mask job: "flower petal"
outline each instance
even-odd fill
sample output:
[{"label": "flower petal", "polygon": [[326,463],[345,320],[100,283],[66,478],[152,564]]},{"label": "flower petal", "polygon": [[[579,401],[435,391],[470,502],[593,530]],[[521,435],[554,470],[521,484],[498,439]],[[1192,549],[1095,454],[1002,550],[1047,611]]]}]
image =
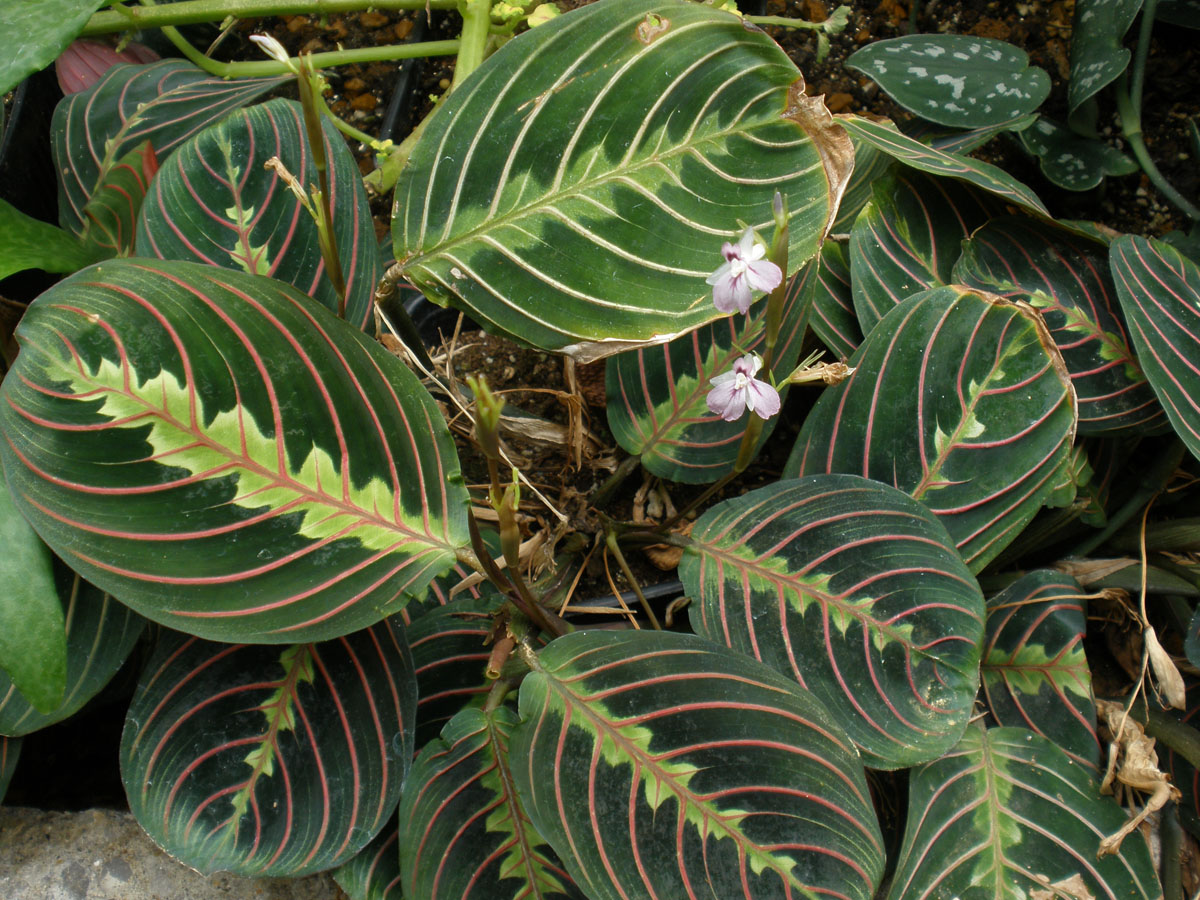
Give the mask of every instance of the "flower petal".
[{"label": "flower petal", "polygon": [[706,278],[706,283],[710,285],[716,285],[723,279],[731,278],[732,261],[723,264],[713,273]]},{"label": "flower petal", "polygon": [[743,413],[746,407],[746,389],[737,387],[735,382],[731,380],[719,385],[709,392],[706,397],[706,403],[710,411],[726,421],[736,421]]},{"label": "flower petal", "polygon": [[741,294],[744,292],[747,298],[746,303],[748,307],[749,289],[745,284],[744,278],[729,276],[713,284],[713,303],[719,311],[725,313],[731,313],[741,308],[742,304]]},{"label": "flower petal", "polygon": [[753,378],[746,387],[746,407],[763,419],[767,419],[779,413],[781,406],[781,402],[778,392],[769,383]]},{"label": "flower petal", "polygon": [[746,260],[753,259],[752,252],[755,245],[755,237],[752,227],[747,227],[743,233],[737,246],[739,258]]},{"label": "flower petal", "polygon": [[773,291],[782,281],[782,273],[780,269],[775,263],[765,260],[749,261],[746,269],[745,278],[751,288],[766,292]]}]

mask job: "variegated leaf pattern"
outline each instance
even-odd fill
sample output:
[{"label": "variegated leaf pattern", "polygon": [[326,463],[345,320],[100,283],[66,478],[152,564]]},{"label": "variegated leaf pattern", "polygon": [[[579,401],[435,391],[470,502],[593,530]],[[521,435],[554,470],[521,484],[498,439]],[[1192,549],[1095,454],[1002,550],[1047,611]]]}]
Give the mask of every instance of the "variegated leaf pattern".
[{"label": "variegated leaf pattern", "polygon": [[812,330],[837,358],[844,360],[852,355],[862,341],[862,333],[854,310],[848,247],[844,242],[830,239],[824,243],[817,264],[817,280],[810,321]]},{"label": "variegated leaf pattern", "polygon": [[911,774],[906,833],[887,900],[930,900],[953,897],[972,898],[1086,897],[1109,900],[1163,896],[1146,844],[1139,831],[1127,836],[1118,854],[1097,858],[1100,841],[1126,822],[1126,814],[1111,798],[1100,796],[1094,774],[1075,763],[1050,740],[1020,728],[970,729],[957,747],[943,758],[916,770]]},{"label": "variegated leaf pattern", "polygon": [[[140,255],[193,261],[268,276],[289,283],[336,313],[341,299],[326,273],[316,223],[275,170],[264,166],[269,159],[278,158],[306,191],[317,182],[316,164],[309,145],[301,107],[296,101],[278,99],[236,111],[181,145],[158,175],[138,221],[138,246]],[[344,139],[332,124],[323,119],[324,145],[328,178],[328,201],[346,289],[345,319],[360,328],[373,327],[373,294],[382,272],[362,177]]]},{"label": "variegated leaf pattern", "polygon": [[316,644],[270,645],[219,644],[167,631],[147,665],[129,710],[121,745],[121,772],[133,814],[154,840],[176,858],[204,873],[224,870],[250,876],[300,875],[342,864],[363,848],[392,818],[412,756],[412,732],[416,695],[412,663],[401,628],[385,621],[353,634]]},{"label": "variegated leaf pattern", "polygon": [[42,295],[28,310],[17,332],[23,348],[0,394],[0,449],[15,501],[49,545],[87,579],[153,620],[212,639],[278,642],[326,638],[362,628],[399,609],[453,561],[456,549],[466,545],[466,498],[451,437],[432,399],[406,367],[369,338],[290,286],[264,277],[178,261],[118,260],[83,270]]},{"label": "variegated leaf pattern", "polygon": [[1175,431],[1196,458],[1200,458],[1200,287],[1200,266],[1165,242],[1124,234],[1110,246],[1110,265],[1138,360]]},{"label": "variegated leaf pattern", "polygon": [[0,736],[0,803],[2,803],[18,762],[23,738]]},{"label": "variegated leaf pattern", "polygon": [[777,191],[786,194],[790,218],[789,259],[794,270],[816,253],[836,210],[853,160],[849,141],[819,100],[805,96],[803,78],[782,50],[763,32],[745,28],[740,18],[708,6],[671,0],[625,0],[584,6],[515,38],[484,62],[431,118],[397,185],[393,229],[396,257],[406,277],[438,303],[457,305],[486,327],[537,347],[563,351],[585,362],[648,342],[662,342],[720,317],[704,279],[721,264],[720,245],[741,232],[740,220],[764,229],[772,224],[772,198]]},{"label": "variegated leaf pattern", "polygon": [[1041,312],[1070,372],[1079,403],[1079,433],[1086,434],[1140,433],[1166,425],[1165,417],[1129,345],[1129,340],[1119,317],[1119,305],[1107,262],[1107,247],[1067,229],[1025,217],[997,217],[978,230],[964,246],[962,255],[954,268],[954,278],[961,283],[1026,302]]},{"label": "variegated leaf pattern", "polygon": [[[640,455],[643,468],[670,481],[689,483],[713,482],[733,470],[749,415],[730,423],[709,411],[706,401],[713,377],[731,370],[733,363],[748,351],[762,354],[767,303],[763,300],[753,306],[749,316],[732,315],[663,344],[629,351],[610,359],[606,367],[607,420],[616,440],[630,454]],[[808,312],[816,289],[811,263],[790,281],[782,310],[774,373],[783,378],[796,366]],[[759,440],[764,442],[779,421],[777,416],[766,421]]]},{"label": "variegated leaf pattern", "polygon": [[486,678],[485,670],[491,651],[489,643],[495,613],[504,601],[503,596],[492,591],[481,597],[464,596],[427,612],[405,630],[413,657],[418,686],[418,699],[415,746],[420,749],[437,736],[450,719],[467,705],[480,706],[493,683]]},{"label": "variegated leaf pattern", "polygon": [[1096,771],[1101,756],[1096,727],[1096,713],[1089,668],[1083,646],[1086,621],[1081,587],[1072,577],[1053,570],[1035,570],[987,600],[987,622],[981,676],[983,693],[990,712],[999,725],[1027,728],[1051,740],[1079,764]]},{"label": "variegated leaf pattern", "polygon": [[559,637],[538,654],[520,692],[521,725],[514,731],[510,752],[518,792],[537,831],[550,843],[589,900],[624,898],[741,898],[822,897],[864,900],[873,896],[883,871],[883,844],[856,749],[815,696],[758,662],[695,636],[665,632],[592,630]]},{"label": "variegated leaf pattern", "polygon": [[853,475],[818,475],[776,483],[718,504],[698,519],[678,570],[689,596],[694,598],[689,618],[696,633],[760,660],[814,693],[857,745],[868,767],[893,770],[934,759],[958,742],[967,724],[979,682],[979,647],[984,628],[983,595],[940,522],[929,510],[900,490]]},{"label": "variegated leaf pattern", "polygon": [[830,471],[857,474],[893,485],[915,497],[939,515],[971,570],[977,573],[1018,534],[1053,493],[1068,460],[1075,429],[1075,397],[1056,347],[1036,312],[994,296],[944,286],[912,296],[887,314],[848,362],[856,369],[847,380],[823,392],[806,421],[784,470],[786,477]]},{"label": "variegated leaf pattern", "polygon": [[85,245],[97,252],[97,258],[108,256],[129,256],[134,254],[136,223],[151,182],[158,170],[158,160],[151,142],[146,140],[122,156],[103,172],[100,181],[84,207],[86,222],[82,238]]},{"label": "variegated leaf pattern", "polygon": [[61,226],[81,235],[86,224],[85,208],[102,177],[126,153],[148,140],[163,163],[177,146],[208,125],[283,83],[284,78],[221,79],[207,74],[193,64],[180,60],[163,60],[148,65],[115,65],[90,89],[65,97],[54,110],[52,133],[54,163],[60,174],[59,219]]},{"label": "variegated leaf pattern", "polygon": [[335,870],[333,876],[337,883],[352,900],[405,900],[401,883],[398,842],[399,834],[397,817],[393,816],[386,827],[365,847],[350,860]]},{"label": "variegated leaf pattern", "polygon": [[839,114],[835,118],[853,137],[869,144],[907,166],[935,175],[955,178],[965,181],[996,195],[1005,201],[1016,204],[1048,218],[1048,211],[1032,190],[996,166],[969,157],[944,152],[902,134],[891,121],[877,122],[850,114]]},{"label": "variegated leaf pattern", "polygon": [[65,719],[77,712],[111,680],[133,649],[146,624],[144,619],[108,594],[89,584],[57,559],[54,568],[55,585],[62,604],[66,633],[66,689],[60,704],[50,712],[42,713],[35,709],[12,683],[4,672],[0,670],[0,735],[24,735]]},{"label": "variegated leaf pattern", "polygon": [[1083,104],[1124,72],[1131,56],[1131,50],[1121,44],[1125,34],[1142,7],[1143,0],[1077,0],[1072,25],[1070,61],[1070,74],[1067,97],[1070,112],[1073,116]]},{"label": "variegated leaf pattern", "polygon": [[414,764],[400,804],[400,862],[405,895],[433,900],[529,900],[558,897],[584,899],[555,854],[531,824],[516,791],[512,765],[524,761],[508,752],[518,718],[510,707],[501,706],[494,710],[465,709],[448,722],[441,735],[421,752]]},{"label": "variegated leaf pattern", "polygon": [[949,284],[964,240],[981,225],[1004,209],[994,197],[965,183],[904,169],[874,183],[871,201],[858,216],[851,231],[849,254],[853,300],[859,326],[866,335],[893,306],[919,291]]}]

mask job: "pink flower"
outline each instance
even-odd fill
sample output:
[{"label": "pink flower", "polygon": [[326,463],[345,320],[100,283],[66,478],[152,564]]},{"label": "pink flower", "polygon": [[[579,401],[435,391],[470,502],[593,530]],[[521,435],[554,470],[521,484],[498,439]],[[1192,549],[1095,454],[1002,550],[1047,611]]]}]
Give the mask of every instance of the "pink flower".
[{"label": "pink flower", "polygon": [[713,386],[706,399],[709,410],[726,421],[737,421],[747,408],[756,413],[760,418],[767,419],[780,411],[780,398],[778,392],[769,383],[753,378],[762,365],[761,359],[755,354],[747,354],[734,362],[732,371],[715,376],[709,381]]},{"label": "pink flower", "polygon": [[732,313],[735,309],[744,315],[748,312],[754,290],[768,292],[774,290],[782,282],[782,272],[778,266],[762,258],[766,251],[764,245],[756,242],[752,228],[747,227],[737,245],[727,242],[721,248],[726,262],[705,280],[713,288],[714,305],[722,312]]}]

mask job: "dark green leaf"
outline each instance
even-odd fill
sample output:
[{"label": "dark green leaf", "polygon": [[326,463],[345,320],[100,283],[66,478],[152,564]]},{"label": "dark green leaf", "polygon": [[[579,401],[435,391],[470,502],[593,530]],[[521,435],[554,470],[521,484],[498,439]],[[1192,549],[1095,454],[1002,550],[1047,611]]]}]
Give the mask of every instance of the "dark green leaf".
[{"label": "dark green leaf", "polygon": [[847,68],[864,73],[875,80],[897,103],[919,116],[942,125],[961,128],[986,127],[1027,115],[1037,109],[1050,93],[1050,78],[1044,70],[1028,64],[1028,55],[1019,48],[994,38],[949,34],[916,34],[874,41],[854,52],[846,61]]},{"label": "dark green leaf", "polygon": [[1200,0],[1159,0],[1156,12],[1156,20],[1193,29],[1200,29]]},{"label": "dark green leaf", "polygon": [[62,702],[66,684],[67,652],[63,612],[55,587],[52,554],[18,510],[8,486],[0,479],[0,583],[0,667],[0,681],[9,680],[39,711],[51,711]]},{"label": "dark green leaf", "polygon": [[963,242],[973,231],[1004,208],[994,197],[953,179],[938,178],[904,169],[874,183],[872,200],[859,215],[850,234],[849,253],[852,292],[858,325],[867,334],[890,309],[918,291],[951,283],[953,269]]},{"label": "dark green leaf", "polygon": [[1071,577],[1052,570],[1037,570],[1026,575],[987,601],[987,629],[981,673],[983,690],[990,712],[1000,725],[1028,728],[1052,741],[1078,763],[1096,772],[1100,757],[1100,746],[1096,731],[1096,713],[1089,668],[1082,644],[1087,623],[1080,585]]},{"label": "dark green leaf", "polygon": [[0,4],[0,32],[6,36],[5,51],[0,56],[0,98],[26,77],[50,65],[81,31],[93,12],[110,0],[7,0]]},{"label": "dark green leaf", "polygon": [[1124,72],[1132,53],[1120,43],[1142,5],[1142,0],[1077,0],[1072,29],[1068,91],[1069,114],[1074,115],[1084,103]]},{"label": "dark green leaf", "polygon": [[556,851],[577,884],[591,900],[655,897],[771,898],[826,895],[865,900],[873,896],[883,871],[883,845],[856,749],[813,695],[756,661],[691,635],[663,632],[598,630],[559,637],[540,653],[520,690],[521,726],[514,732],[510,753],[517,790],[536,829]]},{"label": "dark green leaf", "polygon": [[[712,378],[730,370],[734,362],[747,352],[762,353],[767,304],[764,299],[753,306],[749,316],[732,315],[661,345],[627,351],[611,359],[606,366],[607,420],[616,440],[628,453],[640,455],[643,468],[663,478],[684,483],[703,483],[715,481],[732,471],[751,414],[730,423],[709,411],[706,401]],[[807,268],[790,281],[782,310],[774,371],[778,378],[786,377],[798,362],[804,322],[817,283]],[[777,415],[765,423],[759,440],[764,442],[780,419]]]},{"label": "dark green leaf", "polygon": [[1037,156],[1043,175],[1054,184],[1067,190],[1084,191],[1097,187],[1106,175],[1127,175],[1139,170],[1137,162],[1122,152],[1096,139],[1083,137],[1041,115],[1032,126],[1021,132],[1020,139],[1025,149]]},{"label": "dark green leaf", "polygon": [[509,753],[510,738],[518,719],[509,706],[490,711],[466,708],[447,724],[440,737],[422,750],[410,773],[400,805],[400,859],[405,895],[430,900],[498,900],[514,898],[584,898],[563,869],[561,861],[533,827],[515,790],[513,767],[526,761]]},{"label": "dark green leaf", "polygon": [[83,270],[34,301],[16,332],[24,345],[3,390],[0,451],[17,504],[50,546],[92,582],[156,622],[213,639],[277,642],[325,638],[362,628],[399,609],[453,561],[456,550],[466,544],[465,494],[451,437],[434,402],[409,369],[369,338],[290,286],[264,277],[178,261],[118,260]]},{"label": "dark green leaf", "polygon": [[722,316],[711,303],[705,278],[721,265],[720,243],[742,232],[739,220],[769,229],[775,192],[786,194],[790,216],[789,258],[793,271],[816,253],[834,215],[853,161],[849,141],[820,101],[802,94],[804,80],[784,52],[762,31],[746,28],[738,17],[705,5],[671,0],[626,0],[584,6],[516,37],[483,63],[431,118],[397,185],[393,229],[396,257],[406,276],[436,302],[465,308],[477,321],[516,340],[590,360],[648,342],[662,342]]},{"label": "dark green leaf", "polygon": [[1049,213],[1041,202],[1031,190],[999,168],[972,158],[943,152],[902,134],[889,122],[875,122],[855,115],[842,114],[834,118],[853,136],[870,144],[908,166],[931,174],[955,178],[969,182],[1006,200],[1048,217]]},{"label": "dark green leaf", "polygon": [[75,271],[98,259],[96,253],[87,247],[72,233],[26,215],[0,197],[0,278],[29,269],[38,269],[53,273],[67,273]]},{"label": "dark green leaf", "polygon": [[983,596],[941,523],[928,509],[899,490],[852,475],[818,475],[770,485],[716,505],[697,521],[678,571],[693,604],[690,620],[697,633],[764,662],[814,693],[859,747],[868,766],[884,769],[901,768],[936,758],[958,742],[967,724],[979,683],[979,646],[983,633]]},{"label": "dark green leaf", "polygon": [[0,673],[0,734],[24,735],[65,719],[77,712],[109,682],[130,654],[145,626],[145,620],[130,609],[85,581],[57,558],[54,565],[55,584],[66,626],[66,688],[59,704],[46,713],[36,711],[10,681]]},{"label": "dark green leaf", "polygon": [[1135,350],[1148,380],[1176,432],[1195,457],[1200,458],[1200,330],[1200,267],[1166,243],[1125,234],[1113,242],[1110,248],[1110,265]]},{"label": "dark green leaf", "polygon": [[[301,106],[293,100],[277,99],[232,113],[180,146],[158,175],[138,221],[138,247],[141,255],[193,261],[268,276],[291,284],[336,313],[341,300],[325,272],[316,223],[276,172],[263,164],[277,157],[306,191],[317,182],[316,164],[308,142]],[[326,119],[323,123],[332,221],[346,287],[346,320],[360,328],[373,328],[373,293],[382,273],[370,213],[360,171],[341,134]]]},{"label": "dark green leaf", "polygon": [[151,837],[171,855],[203,873],[224,870],[248,876],[299,875],[340,865],[364,847],[392,818],[412,755],[412,725],[416,698],[412,662],[400,628],[385,620],[363,631],[322,643],[285,646],[218,644],[168,631],[147,666],[127,716],[121,747],[121,770],[132,812]]},{"label": "dark green leaf", "polygon": [[922,897],[1001,898],[1160,898],[1162,894],[1146,844],[1138,831],[1127,837],[1118,854],[1096,858],[1101,839],[1122,827],[1127,816],[1111,798],[1101,797],[1093,773],[1075,763],[1050,740],[1020,728],[971,729],[954,752],[912,772],[905,839],[888,898],[894,900]]},{"label": "dark green leaf", "polygon": [[1071,376],[1079,404],[1079,432],[1085,434],[1143,433],[1165,426],[1165,417],[1136,359],[1120,319],[1116,290],[1107,263],[1107,247],[1053,224],[1023,217],[1000,217],[983,226],[967,241],[952,275],[956,281],[1030,304],[1042,314]]},{"label": "dark green leaf", "polygon": [[66,229],[81,234],[86,224],[85,206],[107,170],[128,152],[149,139],[160,162],[165,162],[175,147],[203,128],[283,82],[284,78],[222,79],[207,74],[193,64],[180,60],[165,60],[145,65],[120,65],[112,68],[91,88],[64,98],[54,110],[52,129],[53,160],[61,178],[59,189],[59,222]]},{"label": "dark green leaf", "polygon": [[972,571],[977,572],[1015,537],[1051,495],[1067,462],[1075,425],[1075,400],[1061,357],[1037,314],[997,297],[945,287],[915,295],[888,312],[849,361],[856,371],[844,382],[823,392],[806,421],[784,471],[785,477],[830,471],[857,474],[895,485],[937,512]]}]

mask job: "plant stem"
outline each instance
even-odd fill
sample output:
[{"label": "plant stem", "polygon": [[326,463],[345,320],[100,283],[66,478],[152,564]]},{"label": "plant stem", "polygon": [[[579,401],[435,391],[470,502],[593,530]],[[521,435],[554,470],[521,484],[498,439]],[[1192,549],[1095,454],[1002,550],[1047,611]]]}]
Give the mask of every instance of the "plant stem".
[{"label": "plant stem", "polygon": [[1139,164],[1155,188],[1173,205],[1194,221],[1200,221],[1200,209],[1185,198],[1166,179],[1156,165],[1150,155],[1143,138],[1140,114],[1135,108],[1128,90],[1128,75],[1122,75],[1119,80],[1116,92],[1117,107],[1122,129],[1122,133]]},{"label": "plant stem", "polygon": [[[460,40],[446,40],[315,53],[309,56],[314,69],[361,63],[397,60],[427,56],[452,55],[459,51]],[[174,27],[164,26],[161,31],[190,61],[209,74],[221,78],[287,75],[289,71],[283,63],[270,60],[233,62],[225,63],[210,59],[194,47]]]},{"label": "plant stem", "polygon": [[616,469],[597,490],[591,499],[589,505],[598,509],[602,509],[606,506],[612,495],[626,479],[640,465],[640,456],[634,455],[628,457],[621,462]]},{"label": "plant stem", "polygon": [[1200,769],[1200,733],[1194,728],[1179,721],[1169,714],[1155,710],[1149,710],[1144,727],[1145,733],[1166,745],[1172,750],[1180,755],[1195,768]]},{"label": "plant stem", "polygon": [[1140,122],[1146,65],[1148,58],[1152,32],[1158,0],[1143,0],[1138,40],[1132,60],[1130,86],[1130,98],[1135,114]]},{"label": "plant stem", "polygon": [[450,90],[452,91],[460,85],[462,81],[482,63],[485,55],[491,24],[491,0],[466,0],[459,7],[463,22],[463,29]]},{"label": "plant stem", "polygon": [[335,13],[368,10],[454,10],[458,4],[457,0],[289,0],[181,0],[177,3],[151,7],[117,5],[111,10],[99,11],[92,15],[82,32],[83,36],[207,22],[219,22],[231,16],[237,18],[258,18],[289,14],[326,15]]},{"label": "plant stem", "polygon": [[1183,839],[1177,803],[1170,800],[1162,810],[1161,829],[1161,858],[1160,875],[1164,900],[1183,900],[1182,877],[1182,847]]},{"label": "plant stem", "polygon": [[606,535],[606,544],[609,550],[617,560],[618,564],[635,594],[652,627],[656,630],[663,630],[660,623],[645,597],[620,548],[615,531],[609,530]]}]

